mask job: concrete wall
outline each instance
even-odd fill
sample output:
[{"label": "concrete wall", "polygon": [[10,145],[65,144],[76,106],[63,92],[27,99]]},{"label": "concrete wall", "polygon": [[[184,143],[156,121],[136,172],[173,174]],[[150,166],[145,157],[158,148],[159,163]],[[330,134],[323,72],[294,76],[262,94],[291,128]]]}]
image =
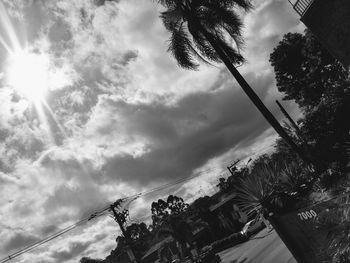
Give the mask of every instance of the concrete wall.
[{"label": "concrete wall", "polygon": [[320,41],[333,55],[335,57],[347,67],[350,65],[350,0],[315,0],[314,2],[300,20],[318,37]]}]

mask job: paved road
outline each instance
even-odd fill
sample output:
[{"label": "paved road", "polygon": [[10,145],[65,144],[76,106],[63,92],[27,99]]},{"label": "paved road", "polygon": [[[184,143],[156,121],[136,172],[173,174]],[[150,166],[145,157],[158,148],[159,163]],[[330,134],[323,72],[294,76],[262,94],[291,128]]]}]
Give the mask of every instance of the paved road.
[{"label": "paved road", "polygon": [[234,247],[218,253],[222,260],[222,263],[296,263],[296,261],[293,257],[289,251],[279,238],[275,231],[268,233],[267,229],[264,229],[249,241],[241,244]]}]

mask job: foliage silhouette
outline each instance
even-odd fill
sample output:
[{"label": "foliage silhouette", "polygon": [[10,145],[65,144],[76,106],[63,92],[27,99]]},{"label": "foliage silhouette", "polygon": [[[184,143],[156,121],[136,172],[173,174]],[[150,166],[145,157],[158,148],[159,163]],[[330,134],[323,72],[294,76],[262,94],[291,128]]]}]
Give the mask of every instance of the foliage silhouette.
[{"label": "foliage silhouette", "polygon": [[325,229],[328,233],[328,237],[329,243],[323,248],[327,258],[330,254],[332,263],[344,263],[349,262],[350,254],[349,244],[350,240],[350,199],[349,194],[337,199],[333,204],[323,211],[318,215],[317,220],[318,225],[321,229]]},{"label": "foliage silhouette", "polygon": [[309,31],[305,31],[305,34],[293,33],[286,34],[271,54],[270,61],[275,71],[278,90],[285,94],[284,100],[294,100],[300,107],[304,116],[299,122],[300,127],[303,138],[307,141],[310,154],[314,158],[318,168],[322,171],[328,169],[332,162],[337,162],[339,165],[339,169],[345,169],[347,162],[345,148],[345,142],[350,141],[349,131],[350,125],[348,114],[350,111],[350,78],[349,71],[344,69],[340,63],[334,59],[328,51],[322,47],[313,34]]},{"label": "foliage silhouette", "polygon": [[164,220],[170,215],[177,215],[183,212],[187,209],[188,205],[188,204],[184,202],[184,200],[180,197],[169,195],[166,201],[160,199],[156,202],[152,203],[151,207],[153,226],[157,226],[159,224]]},{"label": "foliage silhouette", "polygon": [[247,167],[239,168],[234,167],[231,172],[233,173],[227,178],[222,177],[220,179],[219,177],[219,182],[216,186],[218,187],[221,192],[231,192],[235,191],[238,186],[239,186],[241,181],[249,172]]},{"label": "foliage silhouette", "polygon": [[240,208],[250,216],[255,216],[266,215],[265,212],[278,212],[278,213],[295,209],[299,205],[306,202],[307,196],[312,190],[314,179],[313,171],[306,166],[302,166],[299,162],[272,161],[266,156],[260,159],[260,162],[256,162],[251,172],[244,178],[243,178],[239,187],[237,187],[237,197]]},{"label": "foliage silhouette", "polygon": [[[226,0],[222,1],[204,0],[159,0],[158,2],[168,10],[161,12],[161,18],[165,27],[171,34],[169,41],[168,51],[172,54],[180,66],[187,69],[197,69],[200,62],[208,63],[212,62],[217,63],[223,62],[244,91],[257,108],[276,131],[292,148],[301,158],[307,162],[307,158],[302,151],[293,141],[284,130],[272,114],[263,103],[236,68],[235,65],[242,63],[244,59],[239,51],[243,44],[242,31],[242,21],[237,11],[248,11],[252,8],[251,1],[247,0]],[[232,47],[228,37],[234,42],[235,47]]]}]

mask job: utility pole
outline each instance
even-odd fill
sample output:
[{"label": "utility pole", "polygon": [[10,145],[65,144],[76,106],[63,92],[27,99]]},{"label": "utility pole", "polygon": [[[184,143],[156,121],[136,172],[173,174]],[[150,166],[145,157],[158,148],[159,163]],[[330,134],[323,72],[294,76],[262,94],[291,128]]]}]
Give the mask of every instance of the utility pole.
[{"label": "utility pole", "polygon": [[130,242],[131,240],[129,235],[128,235],[124,226],[124,223],[121,217],[121,214],[116,211],[116,207],[117,209],[120,205],[122,201],[122,199],[118,199],[117,201],[110,206],[110,208],[113,213],[115,219],[118,224],[123,235],[125,239],[126,243],[126,251],[131,261],[137,263],[137,262],[134,251],[132,250]]},{"label": "utility pole", "polygon": [[287,118],[293,127],[296,133],[299,138],[304,144],[306,146],[308,145],[307,142],[302,135],[301,131],[299,127],[289,114],[287,112],[285,109],[277,99],[276,102],[284,116]]},{"label": "utility pole", "polygon": [[233,166],[234,168],[236,164],[240,162],[240,159],[237,160],[232,164],[229,166],[227,168],[231,174],[232,175],[234,175],[234,171]]},{"label": "utility pole", "polygon": [[280,103],[277,99],[276,102],[284,116],[286,117],[294,128],[297,134],[299,134],[300,133],[300,129],[293,119],[291,117]]}]

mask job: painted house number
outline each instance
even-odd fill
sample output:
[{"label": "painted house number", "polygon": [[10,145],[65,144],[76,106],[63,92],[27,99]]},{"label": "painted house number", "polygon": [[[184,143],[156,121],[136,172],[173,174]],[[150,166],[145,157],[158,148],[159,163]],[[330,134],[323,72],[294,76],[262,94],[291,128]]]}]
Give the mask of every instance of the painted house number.
[{"label": "painted house number", "polygon": [[305,220],[309,220],[317,217],[317,213],[313,210],[309,210],[307,211],[301,212],[296,215],[298,215],[300,220],[304,221]]}]

